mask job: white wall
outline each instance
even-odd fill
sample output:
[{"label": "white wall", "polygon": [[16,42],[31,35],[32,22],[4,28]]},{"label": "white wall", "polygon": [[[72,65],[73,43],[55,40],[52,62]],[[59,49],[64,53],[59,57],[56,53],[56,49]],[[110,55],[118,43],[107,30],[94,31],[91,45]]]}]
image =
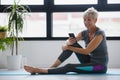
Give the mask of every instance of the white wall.
[{"label": "white wall", "polygon": [[[64,42],[63,40],[61,41],[56,41],[52,40],[54,41],[23,41],[18,44],[20,44],[19,46],[20,50],[19,48],[19,53],[22,54],[22,55],[27,57],[27,64],[30,65],[37,67],[49,67],[56,59],[60,54],[62,50],[61,51],[61,47]],[[109,67],[112,68],[120,68],[120,62],[119,64],[120,54],[120,41],[118,40],[108,40],[107,42],[109,54]],[[3,52],[0,52],[0,68],[5,68],[6,66],[6,55],[8,55],[10,53],[8,49],[7,51]],[[69,58],[69,59],[62,64],[63,65],[67,63],[78,63],[78,62],[74,54]],[[84,46],[84,42],[82,41],[79,43],[83,46]]]}]

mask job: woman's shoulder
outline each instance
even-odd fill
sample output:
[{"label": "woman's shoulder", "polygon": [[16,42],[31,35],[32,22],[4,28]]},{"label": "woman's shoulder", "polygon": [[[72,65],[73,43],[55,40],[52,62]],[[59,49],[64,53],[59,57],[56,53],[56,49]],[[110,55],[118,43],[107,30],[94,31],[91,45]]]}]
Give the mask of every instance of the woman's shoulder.
[{"label": "woman's shoulder", "polygon": [[100,28],[98,28],[97,33],[100,33],[104,34],[104,30],[103,30]]},{"label": "woman's shoulder", "polygon": [[104,30],[103,30],[99,28],[98,29],[96,33],[96,35],[101,35],[105,36],[105,34]]}]

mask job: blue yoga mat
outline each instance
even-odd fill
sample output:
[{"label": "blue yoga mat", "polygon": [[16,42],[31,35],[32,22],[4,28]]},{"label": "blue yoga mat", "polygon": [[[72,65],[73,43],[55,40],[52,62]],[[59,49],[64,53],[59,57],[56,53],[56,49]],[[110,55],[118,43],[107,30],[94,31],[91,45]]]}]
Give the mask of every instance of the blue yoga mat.
[{"label": "blue yoga mat", "polygon": [[[27,72],[23,69],[19,70],[12,70],[2,69],[4,70],[0,70],[0,76],[1,76],[5,75],[3,76],[8,75],[14,75],[12,76],[17,75],[31,75],[31,74]],[[120,75],[120,69],[108,69],[107,73],[105,74],[93,74],[94,75]],[[73,72],[69,72],[69,73],[66,74],[69,75],[82,75],[82,74],[78,74]],[[56,74],[59,75],[63,75],[61,74]],[[55,74],[54,73],[54,75],[55,75]],[[64,75],[65,75],[65,74],[64,73]],[[85,74],[83,74],[83,75],[84,75]],[[90,74],[89,73],[89,75],[90,75]],[[91,74],[91,75],[92,75],[92,74]]]},{"label": "blue yoga mat", "polygon": [[31,74],[27,72],[23,69],[19,70],[12,70],[2,69],[4,70],[0,70],[0,75],[29,75]]}]

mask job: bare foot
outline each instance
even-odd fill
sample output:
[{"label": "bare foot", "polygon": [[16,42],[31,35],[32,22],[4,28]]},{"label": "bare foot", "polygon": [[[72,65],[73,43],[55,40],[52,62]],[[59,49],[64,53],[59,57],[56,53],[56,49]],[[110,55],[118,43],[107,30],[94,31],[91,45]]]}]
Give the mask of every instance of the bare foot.
[{"label": "bare foot", "polygon": [[28,72],[33,73],[37,73],[39,70],[36,68],[28,66],[24,66],[24,69]]},{"label": "bare foot", "polygon": [[27,72],[34,73],[48,73],[48,70],[46,69],[41,69],[28,66],[25,65],[24,68]]}]

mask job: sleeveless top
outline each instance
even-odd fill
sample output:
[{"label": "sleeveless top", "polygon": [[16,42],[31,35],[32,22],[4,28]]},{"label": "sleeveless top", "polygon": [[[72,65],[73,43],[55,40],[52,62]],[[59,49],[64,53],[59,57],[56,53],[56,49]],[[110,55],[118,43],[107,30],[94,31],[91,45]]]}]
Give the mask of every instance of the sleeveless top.
[{"label": "sleeveless top", "polygon": [[[89,54],[90,56],[90,61],[93,63],[101,64],[105,66],[107,66],[108,62],[108,54],[106,41],[106,37],[104,31],[103,31],[99,28],[97,28],[97,30],[94,36],[94,37],[98,35],[102,35],[103,36],[103,40],[101,42],[98,47]],[[84,40],[85,44],[86,47],[89,43],[90,42],[89,38],[88,34],[89,36],[89,31],[88,30],[84,30],[83,32],[82,30],[82,39]],[[94,46],[94,45],[93,44],[93,46]]]}]

